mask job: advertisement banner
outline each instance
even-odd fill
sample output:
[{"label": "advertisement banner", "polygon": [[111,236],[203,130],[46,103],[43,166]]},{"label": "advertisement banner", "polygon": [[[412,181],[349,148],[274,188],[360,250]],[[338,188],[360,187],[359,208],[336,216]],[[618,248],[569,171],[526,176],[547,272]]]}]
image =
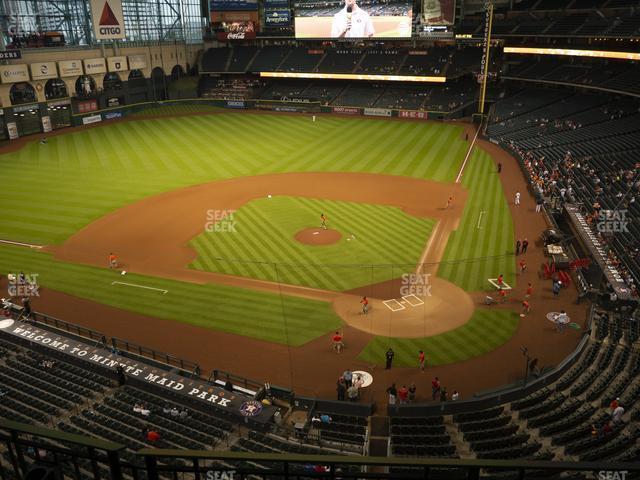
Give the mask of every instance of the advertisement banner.
[{"label": "advertisement banner", "polygon": [[17,124],[14,122],[10,122],[6,124],[6,126],[8,134],[10,140],[14,140],[19,138],[17,127]]},{"label": "advertisement banner", "polygon": [[219,11],[258,11],[258,4],[257,0],[210,0],[210,12]]},{"label": "advertisement banner", "polygon": [[42,118],[41,116],[41,121],[44,133],[47,133],[52,131],[52,127],[51,120],[49,116],[43,116]]},{"label": "advertisement banner", "polygon": [[403,118],[417,119],[421,119],[425,120],[428,119],[428,112],[424,111],[402,110],[401,109],[398,113],[398,117]]},{"label": "advertisement banner", "polygon": [[68,60],[64,61],[59,61],[58,65],[60,72],[60,77],[75,77],[79,76],[83,74],[82,61],[80,60]]},{"label": "advertisement banner", "polygon": [[121,0],[90,0],[92,21],[95,34],[97,40],[123,39],[126,37],[125,33],[123,12]]},{"label": "advertisement banner", "polygon": [[352,107],[333,107],[332,109],[333,113],[347,115],[359,115],[361,114],[361,110],[360,108]]},{"label": "advertisement banner", "polygon": [[127,57],[123,56],[118,56],[116,57],[107,57],[107,64],[109,72],[127,71]]},{"label": "advertisement banner", "polygon": [[117,97],[109,97],[107,100],[107,107],[115,107],[120,106],[124,103],[121,98]]},{"label": "advertisement banner", "polygon": [[236,40],[255,39],[256,35],[255,31],[238,31],[234,32],[217,32],[216,35],[217,40],[222,41],[232,40]]},{"label": "advertisement banner", "polygon": [[98,105],[97,100],[93,99],[91,100],[81,101],[77,103],[77,107],[78,113],[86,113],[90,112],[95,111],[98,109]]},{"label": "advertisement banner", "polygon": [[129,68],[130,70],[139,69],[143,69],[147,68],[147,58],[145,54],[138,54],[134,55],[128,55]]},{"label": "advertisement banner", "polygon": [[0,60],[11,60],[20,59],[22,58],[21,51],[19,50],[10,50],[6,51],[0,51]]},{"label": "advertisement banner", "polygon": [[245,102],[243,101],[234,101],[228,100],[230,101],[226,101],[226,107],[229,108],[235,108],[244,109],[245,107]]},{"label": "advertisement banner", "polygon": [[103,58],[94,58],[92,59],[87,59],[83,60],[85,73],[89,75],[92,74],[106,73],[107,70],[106,65],[106,60]]},{"label": "advertisement banner", "polygon": [[59,100],[57,101],[51,101],[47,103],[48,108],[55,107],[62,107],[71,105],[69,100]]},{"label": "advertisement banner", "polygon": [[264,26],[268,28],[270,27],[272,28],[285,26],[289,26],[291,24],[290,9],[272,9],[266,10],[265,8],[264,15]]},{"label": "advertisement banner", "polygon": [[104,119],[107,120],[121,118],[123,116],[121,112],[110,112],[104,114]]},{"label": "advertisement banner", "polygon": [[18,82],[29,81],[29,74],[27,66],[28,65],[22,64],[20,65],[6,65],[0,66],[0,73],[1,83],[5,84],[8,83],[14,83]]},{"label": "advertisement banner", "polygon": [[389,117],[392,115],[392,111],[390,109],[374,108],[364,108],[364,115],[369,116],[376,116]]},{"label": "advertisement banner", "polygon": [[83,124],[87,125],[88,124],[97,123],[102,121],[102,118],[100,114],[94,114],[96,115],[91,115],[83,118],[82,120]]},{"label": "advertisement banner", "polygon": [[422,5],[422,23],[429,25],[453,25],[455,18],[455,0],[423,0]]},{"label": "advertisement banner", "polygon": [[30,64],[31,75],[32,80],[38,80],[54,78],[58,76],[55,62],[41,62],[37,63]]}]

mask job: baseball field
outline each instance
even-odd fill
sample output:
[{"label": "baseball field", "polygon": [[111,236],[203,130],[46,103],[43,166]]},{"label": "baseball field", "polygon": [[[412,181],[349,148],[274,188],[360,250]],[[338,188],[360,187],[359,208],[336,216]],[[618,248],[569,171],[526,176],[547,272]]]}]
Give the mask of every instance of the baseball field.
[{"label": "baseball field", "polygon": [[[487,151],[474,147],[457,182],[471,143],[463,125],[427,122],[322,116],[314,123],[309,116],[229,112],[198,107],[159,107],[127,120],[52,136],[45,145],[35,139],[0,156],[0,171],[6,191],[0,198],[0,239],[28,245],[0,243],[0,272],[34,273],[43,290],[60,292],[130,312],[172,321],[178,330],[183,324],[301,349],[313,341],[328,341],[333,330],[341,329],[366,335],[362,347],[349,353],[360,362],[381,365],[389,345],[396,351],[396,366],[414,366],[417,350],[425,349],[432,365],[447,365],[481,356],[507,343],[521,325],[518,302],[497,310],[485,309],[481,303],[492,279],[502,273],[514,292],[517,287],[512,214],[492,157]],[[363,316],[360,302],[363,295],[370,299],[371,310]],[[108,269],[109,253],[118,255],[119,268]]]}]

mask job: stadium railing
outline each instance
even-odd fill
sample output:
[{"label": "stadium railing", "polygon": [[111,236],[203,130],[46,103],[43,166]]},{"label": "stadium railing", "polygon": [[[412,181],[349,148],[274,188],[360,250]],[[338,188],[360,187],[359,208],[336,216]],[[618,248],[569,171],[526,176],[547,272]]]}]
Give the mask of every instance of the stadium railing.
[{"label": "stadium railing", "polygon": [[[462,460],[453,458],[439,459],[411,459],[399,457],[369,457],[325,455],[271,454],[266,453],[169,450],[150,448],[139,450],[136,455],[144,462],[135,466],[123,461],[122,456],[125,446],[115,443],[0,419],[0,440],[6,449],[5,463],[0,463],[0,472],[7,478],[27,478],[29,471],[40,468],[40,473],[51,472],[49,478],[61,478],[64,471],[79,478],[122,480],[123,472],[131,472],[133,477],[157,480],[167,473],[173,478],[184,478],[180,473],[193,474],[189,478],[201,479],[218,478],[245,478],[249,475],[264,479],[297,479],[301,478],[336,479],[368,478],[372,480],[432,478],[430,474],[438,472],[456,472],[455,478],[479,479],[481,470],[515,472],[521,480],[566,472],[596,472],[609,471],[633,473],[640,472],[640,463],[563,462],[512,460]],[[306,468],[318,465],[325,468],[310,470]]]},{"label": "stadium railing", "polygon": [[522,381],[518,384],[484,392],[477,392],[470,400],[442,402],[427,404],[412,404],[388,406],[388,412],[389,416],[412,417],[423,417],[454,414],[475,411],[488,408],[523,398],[537,390],[553,383],[572,367],[578,359],[588,343],[592,325],[594,312],[593,304],[589,311],[587,326],[584,331],[581,340],[575,350],[557,366],[530,382]]}]

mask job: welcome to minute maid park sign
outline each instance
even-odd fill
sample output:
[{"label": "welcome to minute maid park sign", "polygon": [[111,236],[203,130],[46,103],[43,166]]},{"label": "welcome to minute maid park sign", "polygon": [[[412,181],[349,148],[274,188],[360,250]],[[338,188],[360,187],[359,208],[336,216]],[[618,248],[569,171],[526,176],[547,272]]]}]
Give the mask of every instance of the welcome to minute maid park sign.
[{"label": "welcome to minute maid park sign", "polygon": [[72,340],[25,323],[17,322],[11,319],[0,321],[0,332],[9,334],[87,362],[112,370],[121,365],[126,376],[134,378],[141,382],[165,388],[186,398],[190,398],[200,402],[204,405],[213,406],[233,412],[241,416],[250,417],[259,422],[266,422],[271,419],[276,409],[271,406],[265,406],[249,397],[226,391],[218,387],[199,381],[193,381],[128,358],[116,355],[103,347],[93,346]]}]

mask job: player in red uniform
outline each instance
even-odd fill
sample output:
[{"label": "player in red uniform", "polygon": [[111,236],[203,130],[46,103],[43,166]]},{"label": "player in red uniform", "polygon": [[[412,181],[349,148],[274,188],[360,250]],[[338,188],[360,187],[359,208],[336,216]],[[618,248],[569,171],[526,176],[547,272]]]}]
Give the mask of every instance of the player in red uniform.
[{"label": "player in red uniform", "polygon": [[362,305],[362,312],[365,316],[368,312],[369,306],[369,302],[366,296],[364,296],[360,302]]}]

